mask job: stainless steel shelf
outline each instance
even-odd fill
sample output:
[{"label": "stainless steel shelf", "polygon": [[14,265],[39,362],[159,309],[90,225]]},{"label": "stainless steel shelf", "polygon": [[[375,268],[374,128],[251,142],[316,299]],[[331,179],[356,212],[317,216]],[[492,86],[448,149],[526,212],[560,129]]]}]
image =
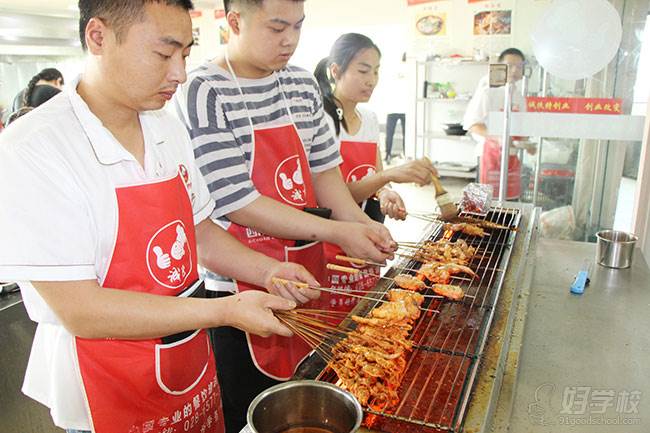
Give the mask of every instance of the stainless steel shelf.
[{"label": "stainless steel shelf", "polygon": [[469,135],[457,136],[451,135],[447,135],[442,132],[427,132],[423,134],[421,133],[416,134],[417,139],[418,138],[441,139],[453,141],[473,141]]},{"label": "stainless steel shelf", "polygon": [[418,103],[419,102],[428,102],[449,103],[469,103],[470,99],[462,98],[417,98]]}]

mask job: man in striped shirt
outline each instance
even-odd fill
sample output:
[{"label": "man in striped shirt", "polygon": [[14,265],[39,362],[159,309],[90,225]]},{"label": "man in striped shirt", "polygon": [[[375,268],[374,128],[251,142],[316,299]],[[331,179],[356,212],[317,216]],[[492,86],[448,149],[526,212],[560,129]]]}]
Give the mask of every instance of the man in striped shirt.
[{"label": "man in striped shirt", "polygon": [[[217,206],[212,216],[250,246],[273,256],[278,253],[291,260],[292,240],[326,241],[340,245],[348,255],[382,262],[390,257],[394,242],[383,225],[371,221],[354,201],[337,168],[341,161],[336,141],[325,119],[320,92],[312,75],[304,70],[287,64],[297,46],[304,17],[304,0],[226,0],[225,4],[231,37],[225,54],[193,71],[176,100],[176,108],[191,133],[196,159]],[[237,432],[243,427],[248,403],[263,389],[291,376],[295,361],[284,369],[275,364],[284,365],[284,353],[293,350],[283,341],[282,354],[256,353],[255,342],[247,341],[244,334],[234,329],[213,329],[213,337],[224,350],[216,354],[220,381],[223,391],[227,432]],[[301,211],[315,205],[332,209],[332,220],[327,220]],[[298,290],[285,295],[300,302],[309,301]],[[297,261],[311,254],[305,250],[297,255]],[[322,261],[304,264],[323,267]]]}]

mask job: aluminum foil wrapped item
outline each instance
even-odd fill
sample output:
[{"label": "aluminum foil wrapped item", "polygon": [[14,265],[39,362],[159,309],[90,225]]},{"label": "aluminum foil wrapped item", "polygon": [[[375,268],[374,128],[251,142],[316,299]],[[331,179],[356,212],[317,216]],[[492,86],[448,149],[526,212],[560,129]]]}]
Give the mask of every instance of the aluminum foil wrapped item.
[{"label": "aluminum foil wrapped item", "polygon": [[470,183],[463,190],[462,196],[459,207],[462,212],[485,216],[491,208],[491,200],[493,196],[493,186],[488,184]]}]

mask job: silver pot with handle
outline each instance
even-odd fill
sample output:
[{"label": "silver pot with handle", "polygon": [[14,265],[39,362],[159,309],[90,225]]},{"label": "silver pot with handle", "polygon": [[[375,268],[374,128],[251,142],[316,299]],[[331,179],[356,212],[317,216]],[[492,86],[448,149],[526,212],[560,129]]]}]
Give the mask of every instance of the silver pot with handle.
[{"label": "silver pot with handle", "polygon": [[362,408],[356,398],[349,393],[334,385],[326,382],[303,380],[305,381],[291,381],[274,386],[263,392],[255,398],[249,407],[247,415],[248,427],[253,433],[353,433],[360,427],[363,414]]},{"label": "silver pot with handle", "polygon": [[618,269],[627,268],[631,266],[634,250],[638,237],[632,234],[620,231],[610,230],[601,231],[596,234],[597,240],[597,249],[596,262],[601,265],[606,267]]}]

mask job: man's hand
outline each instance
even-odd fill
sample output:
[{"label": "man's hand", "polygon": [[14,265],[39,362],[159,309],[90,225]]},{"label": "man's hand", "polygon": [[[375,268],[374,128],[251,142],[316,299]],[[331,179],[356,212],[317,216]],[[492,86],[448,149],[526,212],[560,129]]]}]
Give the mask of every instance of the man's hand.
[{"label": "man's hand", "polygon": [[384,188],[379,192],[378,196],[382,213],[394,219],[401,220],[405,220],[407,214],[403,200],[398,193],[388,188]]},{"label": "man's hand", "polygon": [[229,303],[228,308],[228,324],[245,332],[265,337],[276,334],[286,337],[290,337],[294,334],[278,320],[273,313],[273,311],[279,311],[290,310],[296,307],[296,303],[292,301],[256,290],[249,290],[222,299],[222,301]]},{"label": "man's hand", "polygon": [[335,242],[338,245],[345,251],[348,256],[369,260],[381,263],[392,257],[390,253],[393,249],[394,243],[387,229],[381,224],[372,221],[367,223],[342,223]]},{"label": "man's hand", "polygon": [[294,263],[284,262],[277,262],[277,264],[269,269],[265,278],[265,286],[270,293],[298,303],[303,304],[320,297],[320,291],[307,288],[300,288],[290,283],[273,282],[274,279],[278,279],[302,282],[314,287],[320,287],[319,282],[302,266]]}]

